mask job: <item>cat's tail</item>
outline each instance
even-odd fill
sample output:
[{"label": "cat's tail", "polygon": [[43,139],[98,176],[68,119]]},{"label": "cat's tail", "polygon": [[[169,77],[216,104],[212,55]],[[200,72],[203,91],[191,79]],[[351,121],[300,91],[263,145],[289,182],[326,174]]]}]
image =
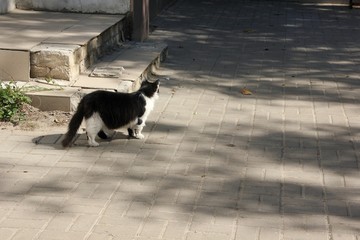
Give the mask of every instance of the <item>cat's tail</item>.
[{"label": "cat's tail", "polygon": [[85,111],[84,103],[81,101],[79,104],[77,109],[75,113],[71,119],[69,124],[67,134],[66,132],[65,137],[62,141],[62,145],[63,147],[67,147],[69,146],[76,135],[77,131],[79,128],[81,124],[84,117]]}]

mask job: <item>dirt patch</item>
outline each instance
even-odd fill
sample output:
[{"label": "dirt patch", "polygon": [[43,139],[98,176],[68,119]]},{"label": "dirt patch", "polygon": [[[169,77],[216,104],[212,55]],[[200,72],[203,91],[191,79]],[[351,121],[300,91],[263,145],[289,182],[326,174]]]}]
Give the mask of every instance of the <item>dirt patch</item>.
[{"label": "dirt patch", "polygon": [[67,126],[72,116],[72,112],[56,111],[42,111],[28,104],[24,104],[22,108],[22,112],[24,113],[24,119],[18,121],[12,122],[0,122],[0,130],[24,130],[28,131],[39,130],[46,130],[50,128]]}]

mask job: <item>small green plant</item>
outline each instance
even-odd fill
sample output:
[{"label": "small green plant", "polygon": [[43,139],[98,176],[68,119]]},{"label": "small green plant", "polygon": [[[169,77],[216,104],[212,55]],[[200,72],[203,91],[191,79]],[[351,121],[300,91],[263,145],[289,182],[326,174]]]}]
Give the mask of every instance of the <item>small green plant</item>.
[{"label": "small green plant", "polygon": [[31,102],[30,98],[25,95],[22,90],[20,86],[19,88],[14,82],[5,83],[0,81],[1,86],[0,87],[0,121],[10,121],[15,122],[22,119],[24,115],[21,111],[23,104]]}]

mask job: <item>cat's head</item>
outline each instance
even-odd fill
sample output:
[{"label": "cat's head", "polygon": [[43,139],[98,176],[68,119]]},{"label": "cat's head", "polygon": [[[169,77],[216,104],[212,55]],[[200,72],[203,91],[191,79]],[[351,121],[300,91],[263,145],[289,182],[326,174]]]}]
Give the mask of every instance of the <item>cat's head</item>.
[{"label": "cat's head", "polygon": [[151,98],[154,97],[158,97],[159,91],[160,81],[159,79],[153,82],[145,81],[141,84],[141,88],[138,90],[141,92],[147,97]]}]

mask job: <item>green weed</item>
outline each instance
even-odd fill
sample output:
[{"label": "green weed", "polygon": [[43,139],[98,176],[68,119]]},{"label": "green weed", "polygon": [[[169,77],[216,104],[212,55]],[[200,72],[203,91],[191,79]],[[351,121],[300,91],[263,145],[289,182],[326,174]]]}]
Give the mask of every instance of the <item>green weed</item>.
[{"label": "green weed", "polygon": [[21,107],[22,109],[23,104],[27,103],[28,105],[31,101],[30,98],[25,95],[21,87],[18,86],[13,82],[4,83],[6,82],[0,82],[0,121],[5,121],[16,122],[24,119],[24,113],[21,112]]}]

